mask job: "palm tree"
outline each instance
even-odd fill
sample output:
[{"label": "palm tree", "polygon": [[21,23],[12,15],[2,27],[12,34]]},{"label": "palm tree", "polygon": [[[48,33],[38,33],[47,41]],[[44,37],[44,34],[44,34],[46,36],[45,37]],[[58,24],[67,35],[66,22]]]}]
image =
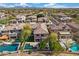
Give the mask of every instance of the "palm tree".
[{"label": "palm tree", "polygon": [[62,51],[63,49],[58,41],[58,37],[56,33],[52,32],[49,37],[49,43],[50,45],[49,46],[51,51],[58,52],[58,51]]},{"label": "palm tree", "polygon": [[54,49],[55,43],[57,40],[58,39],[57,34],[52,32],[51,34],[50,32],[49,39],[49,47],[51,51]]},{"label": "palm tree", "polygon": [[42,50],[46,47],[47,41],[47,39],[43,39],[40,43],[39,45],[39,49]]},{"label": "palm tree", "polygon": [[49,37],[46,39],[40,42],[40,46],[39,44],[40,49],[44,49],[45,48],[47,43],[49,43],[49,48],[52,54],[52,51],[56,52],[60,51],[64,50],[63,49],[58,41],[58,37],[56,33],[52,32],[53,33],[50,33]]},{"label": "palm tree", "polygon": [[24,26],[21,33],[21,39],[20,40],[21,44],[20,48],[21,52],[23,52],[25,43],[26,42],[28,37],[31,35],[32,31],[32,29],[30,25],[28,24],[24,25]]}]

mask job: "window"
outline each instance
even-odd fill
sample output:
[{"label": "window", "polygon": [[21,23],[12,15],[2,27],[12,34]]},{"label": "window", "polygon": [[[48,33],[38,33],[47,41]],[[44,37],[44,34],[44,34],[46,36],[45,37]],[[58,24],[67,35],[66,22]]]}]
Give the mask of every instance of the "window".
[{"label": "window", "polygon": [[35,35],[38,36],[39,36],[39,34]]},{"label": "window", "polygon": [[62,36],[60,37],[63,39],[66,37]]},{"label": "window", "polygon": [[34,49],[37,49],[37,47],[34,47]]},{"label": "window", "polygon": [[18,23],[15,21],[13,21],[13,24]]},{"label": "window", "polygon": [[22,23],[22,21],[18,21],[18,23]]},{"label": "window", "polygon": [[49,27],[49,25],[46,26]]},{"label": "window", "polygon": [[5,33],[5,31],[2,31],[2,33]]},{"label": "window", "polygon": [[70,31],[70,29],[67,30]]},{"label": "window", "polygon": [[21,30],[18,30],[18,32],[21,32]]},{"label": "window", "polygon": [[11,30],[9,31],[12,33],[15,31]]},{"label": "window", "polygon": [[36,42],[39,42],[40,40],[41,39],[36,39]]},{"label": "window", "polygon": [[43,19],[43,22],[45,22],[45,19]]},{"label": "window", "polygon": [[41,34],[41,36],[44,36],[44,34]]},{"label": "window", "polygon": [[15,36],[11,36],[13,37],[9,37],[14,39],[18,37]]},{"label": "window", "polygon": [[67,38],[72,38],[72,36],[67,36]]}]

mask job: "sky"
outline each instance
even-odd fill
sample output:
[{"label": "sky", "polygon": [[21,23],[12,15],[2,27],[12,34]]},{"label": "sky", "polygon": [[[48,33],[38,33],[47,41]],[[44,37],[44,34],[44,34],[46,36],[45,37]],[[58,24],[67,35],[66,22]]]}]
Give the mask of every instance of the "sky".
[{"label": "sky", "polygon": [[26,7],[31,8],[79,8],[79,3],[0,3],[0,8],[28,8]]}]

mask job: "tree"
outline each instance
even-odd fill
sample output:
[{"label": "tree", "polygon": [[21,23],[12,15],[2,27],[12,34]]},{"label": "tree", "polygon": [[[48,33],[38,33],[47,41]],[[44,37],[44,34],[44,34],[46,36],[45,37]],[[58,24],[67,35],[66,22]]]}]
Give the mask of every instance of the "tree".
[{"label": "tree", "polygon": [[51,51],[59,51],[63,50],[63,49],[59,43],[58,41],[58,37],[56,33],[52,32],[49,37],[49,46]]},{"label": "tree", "polygon": [[58,41],[58,37],[56,33],[52,32],[52,34],[51,32],[48,38],[43,40],[43,41],[40,42],[39,47],[42,51],[46,46],[47,43],[49,43],[49,47],[51,51],[60,51],[64,50],[61,46],[59,42]]},{"label": "tree", "polygon": [[20,41],[23,42],[27,41],[26,40],[26,38],[27,38],[31,35],[32,31],[32,29],[30,25],[28,24],[26,24],[23,28],[21,33],[21,37]]},{"label": "tree", "polygon": [[38,19],[40,17],[44,17],[44,14],[38,14],[37,17]]},{"label": "tree", "polygon": [[56,42],[58,38],[57,39],[57,34],[55,33],[51,33],[49,36],[49,47],[51,51],[53,50],[55,46],[55,42]]},{"label": "tree", "polygon": [[46,40],[44,40],[40,42],[39,46],[40,50],[43,50],[46,46],[47,43]]},{"label": "tree", "polygon": [[28,24],[26,24],[23,28],[21,34],[21,39],[20,40],[21,44],[20,48],[21,52],[23,52],[25,43],[26,42],[28,37],[31,35],[32,31],[32,29],[30,25]]},{"label": "tree", "polygon": [[51,32],[49,37],[50,41],[54,42],[58,41],[58,37],[56,33],[52,32],[52,34]]}]

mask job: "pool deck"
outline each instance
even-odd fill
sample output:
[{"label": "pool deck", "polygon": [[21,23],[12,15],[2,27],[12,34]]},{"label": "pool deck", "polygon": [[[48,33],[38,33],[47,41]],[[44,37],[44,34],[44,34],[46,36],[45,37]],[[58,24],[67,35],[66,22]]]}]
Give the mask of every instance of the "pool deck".
[{"label": "pool deck", "polygon": [[36,51],[38,52],[33,52],[30,54],[26,53],[28,52],[19,53],[15,53],[17,52],[10,54],[5,54],[2,56],[79,56],[79,54],[72,53],[68,52],[63,52],[56,54],[51,54],[51,55],[47,53],[46,54],[42,53],[47,51]]}]

